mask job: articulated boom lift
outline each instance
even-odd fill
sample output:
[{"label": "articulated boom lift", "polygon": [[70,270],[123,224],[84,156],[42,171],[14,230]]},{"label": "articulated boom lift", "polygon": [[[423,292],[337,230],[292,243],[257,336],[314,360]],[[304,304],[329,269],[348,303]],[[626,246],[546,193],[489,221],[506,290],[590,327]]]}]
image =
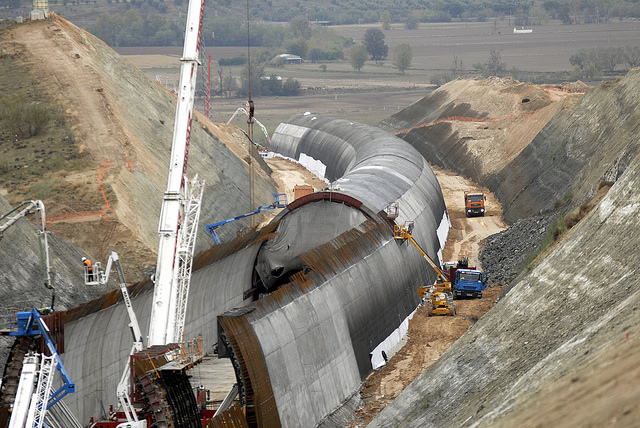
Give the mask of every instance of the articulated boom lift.
[{"label": "articulated boom lift", "polygon": [[274,193],[274,203],[267,205],[263,205],[257,208],[255,211],[225,220],[215,223],[207,225],[206,229],[214,240],[216,244],[221,244],[221,240],[216,233],[216,229],[225,224],[248,217],[258,214],[263,211],[268,210],[279,208],[285,208],[287,205],[287,198],[286,194],[278,194]]},{"label": "articulated boom lift", "polygon": [[[92,279],[85,269],[85,285],[95,285],[99,284],[103,285],[107,283],[109,279],[112,266],[116,269],[120,288],[130,321],[129,326],[131,330],[133,338],[133,345],[129,355],[132,355],[143,350],[143,339],[137,318],[133,309],[127,287],[123,271],[120,263],[118,254],[112,250],[105,269],[103,270],[99,262],[95,263],[93,270],[93,277]],[[130,397],[131,384],[130,367],[130,360],[128,359],[117,387],[116,393],[127,422],[117,425],[117,427],[128,428],[147,428],[147,420],[139,420],[137,414]]]},{"label": "articulated boom lift", "polygon": [[435,271],[437,274],[437,281],[434,285],[428,286],[420,286],[418,293],[423,299],[427,307],[428,315],[455,315],[456,310],[453,304],[453,296],[450,282],[438,266],[424,251],[413,238],[411,234],[413,227],[413,222],[409,222],[401,225],[394,225],[394,238],[398,240],[409,240],[418,250],[423,257]]}]

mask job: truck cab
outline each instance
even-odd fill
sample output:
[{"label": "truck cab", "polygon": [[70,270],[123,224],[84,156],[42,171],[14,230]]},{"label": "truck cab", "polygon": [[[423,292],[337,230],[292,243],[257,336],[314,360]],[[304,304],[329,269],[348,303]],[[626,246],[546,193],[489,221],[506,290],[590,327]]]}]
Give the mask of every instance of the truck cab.
[{"label": "truck cab", "polygon": [[482,297],[482,292],[486,287],[487,277],[485,273],[475,269],[456,269],[453,282],[453,289],[454,297],[459,298],[463,297],[480,298]]},{"label": "truck cab", "polygon": [[465,202],[465,213],[466,217],[477,216],[484,216],[486,211],[485,206],[486,196],[482,193],[475,193],[465,192],[464,198]]}]

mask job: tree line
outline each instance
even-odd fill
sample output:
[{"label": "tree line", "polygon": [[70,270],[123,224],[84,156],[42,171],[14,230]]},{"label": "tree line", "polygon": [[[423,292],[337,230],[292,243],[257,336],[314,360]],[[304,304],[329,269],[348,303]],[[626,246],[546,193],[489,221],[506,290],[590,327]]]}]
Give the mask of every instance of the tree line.
[{"label": "tree line", "polygon": [[617,68],[622,67],[630,69],[640,66],[640,46],[626,46],[617,48],[611,47],[597,47],[581,49],[575,54],[570,57],[570,63],[574,67],[573,76],[576,78],[593,78],[604,73],[613,73]]},{"label": "tree line", "polygon": [[[371,0],[332,0],[330,4],[324,5],[301,2],[283,4],[276,0],[259,0],[251,3],[249,15],[253,18],[248,38],[251,46],[278,47],[305,34],[300,32],[292,34],[292,25],[275,25],[271,23],[327,22],[336,25],[363,23],[382,24],[382,29],[388,29],[391,23],[402,23],[409,29],[414,29],[422,22],[479,21],[513,18],[513,25],[538,25],[549,19],[560,19],[564,24],[605,22],[613,19],[640,18],[640,0],[620,0],[616,2],[603,2],[599,0],[585,0],[578,2],[570,0],[488,0],[481,2],[469,0],[440,0],[436,1],[416,0],[395,1],[389,4]],[[167,2],[163,0],[131,0],[125,4],[129,9],[125,14],[103,14],[88,30],[113,46],[149,46],[182,45],[184,22],[167,21],[166,16]],[[247,46],[246,11],[242,15],[236,11],[223,18],[205,17],[203,35],[208,46]],[[312,46],[308,47],[318,59],[333,59],[338,50],[328,52]],[[0,0],[0,6],[13,4],[16,0]],[[184,0],[172,0],[176,6],[183,4]]]}]

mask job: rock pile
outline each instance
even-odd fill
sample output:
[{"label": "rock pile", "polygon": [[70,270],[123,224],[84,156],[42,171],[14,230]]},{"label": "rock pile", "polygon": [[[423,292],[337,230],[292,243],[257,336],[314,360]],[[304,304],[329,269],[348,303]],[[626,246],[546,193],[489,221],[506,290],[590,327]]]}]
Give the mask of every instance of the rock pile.
[{"label": "rock pile", "polygon": [[511,284],[526,265],[529,260],[529,256],[540,249],[541,243],[554,216],[538,216],[519,220],[509,228],[499,233],[490,236],[486,238],[480,251],[480,261],[484,272],[488,274],[488,284],[496,283],[503,284]]}]

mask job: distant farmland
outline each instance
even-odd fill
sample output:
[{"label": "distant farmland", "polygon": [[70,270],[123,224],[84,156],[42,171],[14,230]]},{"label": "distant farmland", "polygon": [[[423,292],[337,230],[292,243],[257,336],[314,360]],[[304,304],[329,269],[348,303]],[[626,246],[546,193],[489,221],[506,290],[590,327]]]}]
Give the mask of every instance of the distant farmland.
[{"label": "distant farmland", "polygon": [[[322,71],[319,64],[308,63],[292,65],[281,68],[267,68],[266,73],[299,79],[306,95],[294,97],[263,97],[256,101],[256,117],[272,131],[279,122],[294,113],[307,111],[355,120],[372,125],[398,110],[416,101],[433,89],[432,83],[443,83],[443,74],[449,79],[456,77],[451,71],[455,59],[462,64],[464,78],[472,74],[474,64],[488,61],[490,50],[499,51],[508,71],[518,69],[517,79],[527,81],[533,73],[548,73],[549,83],[554,79],[570,80],[569,73],[573,68],[568,59],[582,48],[640,46],[640,21],[630,21],[593,24],[563,25],[559,23],[528,27],[534,30],[531,34],[515,34],[508,20],[490,20],[485,22],[421,24],[417,30],[407,30],[400,24],[392,25],[392,29],[384,32],[389,55],[386,61],[375,63],[368,61],[360,73],[354,71],[347,60],[341,63],[326,63],[326,71]],[[116,50],[140,68],[149,76],[171,89],[178,79],[181,47],[116,48]],[[206,46],[205,56],[212,56],[211,85],[215,89],[219,83],[217,59],[247,54],[247,47],[216,47]],[[216,121],[227,121],[236,109],[244,105],[243,100],[214,98],[211,102],[212,117]],[[413,54],[412,67],[402,75],[392,67],[393,49],[401,43],[410,44]],[[374,25],[332,26],[339,34],[353,38],[355,43],[361,43],[364,31]],[[223,73],[239,76],[241,67],[224,67]],[[198,99],[197,108],[204,112],[204,99]],[[244,128],[242,117],[234,120],[234,124]],[[266,49],[251,47],[252,55]],[[206,63],[200,74],[206,76]],[[620,74],[625,73],[624,67],[619,67]]]},{"label": "distant farmland", "polygon": [[[568,59],[580,49],[600,46],[609,47],[639,46],[640,42],[640,21],[613,21],[609,23],[565,25],[558,23],[528,27],[534,30],[532,34],[513,34],[514,27],[506,20],[489,21],[485,22],[466,22],[421,24],[417,30],[407,30],[400,24],[393,25],[391,30],[385,31],[385,42],[389,47],[389,56],[386,63],[392,63],[394,47],[404,42],[411,46],[413,54],[412,69],[431,70],[447,70],[453,66],[454,54],[462,62],[465,69],[472,69],[473,64],[487,60],[490,50],[499,50],[508,68],[515,67],[521,71],[537,71],[541,72],[570,71],[572,67]],[[125,55],[165,54],[172,55],[177,59],[181,54],[181,47],[117,48],[118,53]],[[247,47],[206,47],[206,53],[211,55],[216,65],[219,58],[247,54]],[[361,43],[364,31],[374,25],[331,26],[343,36],[354,38],[354,42]],[[254,48],[253,51],[257,52],[266,48]]]}]

